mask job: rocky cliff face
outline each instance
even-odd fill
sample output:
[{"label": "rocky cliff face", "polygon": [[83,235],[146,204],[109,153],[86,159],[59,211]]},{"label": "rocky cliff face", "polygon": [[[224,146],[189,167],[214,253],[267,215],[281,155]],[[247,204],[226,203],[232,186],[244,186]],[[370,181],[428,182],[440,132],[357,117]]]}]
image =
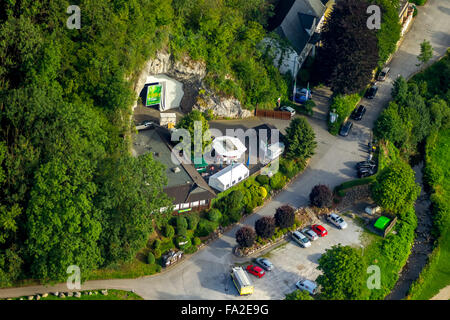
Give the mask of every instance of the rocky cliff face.
[{"label": "rocky cliff face", "polygon": [[[189,112],[193,109],[204,111],[210,108],[217,117],[241,118],[249,117],[253,114],[248,110],[243,109],[241,103],[235,98],[227,98],[218,96],[211,90],[204,85],[203,80],[206,75],[206,64],[202,61],[194,61],[188,57],[185,57],[179,61],[174,61],[172,56],[168,53],[163,51],[158,51],[155,57],[147,61],[134,86],[134,90],[138,96],[146,83],[148,75],[164,74],[183,83],[183,87],[184,95],[181,101],[180,107],[183,112]],[[133,107],[133,111],[137,106],[137,100]]]}]

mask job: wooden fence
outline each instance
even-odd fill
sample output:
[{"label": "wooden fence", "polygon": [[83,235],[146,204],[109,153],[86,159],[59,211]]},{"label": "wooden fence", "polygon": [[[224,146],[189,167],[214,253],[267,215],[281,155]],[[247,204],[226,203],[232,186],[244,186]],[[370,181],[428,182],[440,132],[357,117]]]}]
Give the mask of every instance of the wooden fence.
[{"label": "wooden fence", "polygon": [[291,118],[291,113],[287,111],[279,111],[271,110],[259,109],[255,109],[255,116],[260,117],[274,118],[275,119],[290,120]]}]

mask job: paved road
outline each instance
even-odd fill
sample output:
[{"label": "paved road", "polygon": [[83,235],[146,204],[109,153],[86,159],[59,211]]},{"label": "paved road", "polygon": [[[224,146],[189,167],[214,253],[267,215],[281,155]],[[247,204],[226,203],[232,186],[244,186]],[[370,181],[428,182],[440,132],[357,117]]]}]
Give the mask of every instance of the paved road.
[{"label": "paved road", "polygon": [[[376,99],[362,102],[368,109],[363,120],[355,124],[351,134],[345,138],[331,136],[326,131],[326,123],[317,119],[309,119],[317,135],[318,148],[305,172],[284,191],[277,196],[274,200],[243,222],[253,226],[255,220],[262,216],[272,215],[278,206],[289,203],[297,207],[306,205],[309,192],[316,183],[324,183],[332,187],[355,177],[354,163],[365,158],[367,144],[373,123],[382,109],[389,101],[393,78],[400,74],[407,78],[418,70],[416,57],[420,50],[420,43],[425,39],[430,40],[434,50],[433,61],[445,53],[446,48],[450,45],[450,0],[429,0],[426,6],[419,8],[419,13],[413,26],[405,37],[403,43],[390,64],[391,72],[387,80],[379,85],[379,91]],[[98,288],[112,288],[133,290],[146,299],[236,299],[241,298],[232,294],[233,288],[229,282],[228,272],[230,265],[239,260],[232,255],[231,250],[235,244],[234,235],[236,227],[188,260],[183,262],[167,272],[159,275],[135,279],[91,281],[82,286],[82,290],[88,290]],[[27,295],[42,292],[67,290],[64,285],[50,287],[31,287],[4,289],[0,290],[0,297]],[[330,232],[329,238],[349,244],[358,244],[358,238],[341,240],[339,232],[334,235]],[[265,299],[272,298],[269,291],[261,295],[255,294],[245,299]],[[280,299],[281,288],[275,296]],[[325,249],[326,241],[320,248]],[[299,269],[295,276],[302,274]],[[285,250],[291,250],[287,245]]]}]

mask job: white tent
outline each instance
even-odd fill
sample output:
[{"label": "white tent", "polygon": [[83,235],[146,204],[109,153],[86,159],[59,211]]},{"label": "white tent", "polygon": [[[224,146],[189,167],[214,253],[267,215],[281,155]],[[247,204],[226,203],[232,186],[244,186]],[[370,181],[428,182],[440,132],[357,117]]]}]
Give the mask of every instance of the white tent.
[{"label": "white tent", "polygon": [[212,143],[212,147],[215,151],[217,156],[221,159],[229,163],[230,161],[240,159],[247,149],[243,143],[239,139],[235,137],[225,136],[221,136],[214,139]]},{"label": "white tent", "polygon": [[210,186],[220,191],[224,191],[228,189],[234,185],[246,179],[249,175],[249,170],[244,164],[240,163],[239,164],[235,164],[227,166],[227,167],[211,176],[208,183]]}]

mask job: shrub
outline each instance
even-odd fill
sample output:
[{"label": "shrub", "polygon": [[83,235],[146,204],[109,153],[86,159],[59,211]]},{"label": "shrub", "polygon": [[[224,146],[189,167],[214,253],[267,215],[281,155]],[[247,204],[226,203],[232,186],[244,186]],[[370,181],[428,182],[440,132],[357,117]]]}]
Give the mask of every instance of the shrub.
[{"label": "shrub", "polygon": [[161,240],[159,239],[155,239],[152,246],[153,246],[154,249],[159,249],[161,245]]},{"label": "shrub", "polygon": [[309,100],[305,102],[303,106],[304,108],[304,112],[309,115],[313,115],[313,109],[316,105],[314,101],[313,100]]},{"label": "shrub", "polygon": [[254,244],[256,237],[256,233],[253,228],[252,228],[245,226],[241,228],[236,232],[236,240],[240,247],[250,247]]},{"label": "shrub", "polygon": [[157,259],[161,257],[161,250],[157,248],[158,249],[154,249],[153,252],[154,257]]},{"label": "shrub", "polygon": [[201,244],[201,242],[200,238],[196,237],[193,239],[193,243],[196,247],[197,246]]},{"label": "shrub", "polygon": [[278,190],[283,188],[286,182],[286,176],[279,172],[275,173],[270,179],[270,185],[272,189]]},{"label": "shrub", "polygon": [[178,216],[175,220],[176,229],[176,234],[178,235],[185,236],[187,233],[187,222],[186,218],[182,216]]},{"label": "shrub", "polygon": [[227,223],[239,221],[242,211],[244,204],[243,202],[244,194],[241,190],[232,190],[229,194],[222,197],[216,202],[214,207],[218,209],[222,214],[223,223]]},{"label": "shrub", "polygon": [[329,207],[332,205],[333,195],[331,190],[325,185],[317,185],[315,186],[314,186],[309,196],[311,206],[315,206],[320,208]]},{"label": "shrub", "polygon": [[344,95],[339,94],[333,98],[332,102],[330,106],[330,111],[334,111],[339,115],[336,121],[333,123],[328,122],[329,128],[330,133],[336,135],[338,132],[341,125],[344,121],[351,113],[354,109],[361,98],[358,94]]},{"label": "shrub", "polygon": [[217,222],[213,222],[206,219],[200,219],[198,226],[195,232],[195,235],[201,237],[207,236],[211,233],[218,227],[218,223]]},{"label": "shrub", "polygon": [[152,252],[149,252],[147,256],[147,263],[150,264],[154,264],[155,262],[155,257]]},{"label": "shrub", "polygon": [[[176,246],[181,250],[185,250],[189,248],[192,244],[192,243],[189,237],[183,236],[177,236],[175,242],[176,242]],[[181,244],[182,243],[184,244]]]},{"label": "shrub", "polygon": [[275,231],[275,219],[272,217],[262,217],[255,222],[255,230],[257,235],[262,237],[263,238],[268,238],[272,237]]},{"label": "shrub", "polygon": [[299,290],[295,290],[295,291],[285,296],[285,300],[314,300],[314,298],[306,291]]},{"label": "shrub", "polygon": [[290,160],[282,158],[281,160],[280,158],[280,172],[284,174],[287,178],[291,179],[292,178],[298,173],[302,170],[303,170],[305,165],[304,160],[298,159],[299,160],[294,159]]},{"label": "shrub", "polygon": [[190,230],[195,230],[198,224],[199,220],[199,219],[198,215],[194,214],[193,214],[186,216],[188,228]]},{"label": "shrub", "polygon": [[261,186],[262,187],[259,187],[260,194],[263,200],[264,199],[267,197],[268,193],[265,187]]},{"label": "shrub", "polygon": [[222,216],[221,212],[217,209],[213,208],[208,211],[207,216],[208,220],[214,222],[219,222]]},{"label": "shrub", "polygon": [[281,228],[288,228],[292,226],[295,222],[295,209],[288,205],[285,205],[278,208],[277,208],[276,212],[274,216],[275,220],[277,226]]},{"label": "shrub", "polygon": [[427,1],[428,0],[411,0],[409,1],[415,4],[420,6],[424,5]]},{"label": "shrub", "polygon": [[166,225],[164,228],[164,236],[168,238],[172,238],[174,236],[175,232],[174,228],[170,225]]},{"label": "shrub", "polygon": [[191,246],[185,250],[183,251],[187,254],[192,254],[196,252],[197,250],[198,252],[198,248],[195,246]]},{"label": "shrub", "polygon": [[256,181],[262,185],[265,185],[269,183],[269,177],[266,175],[259,175],[256,177]]}]

